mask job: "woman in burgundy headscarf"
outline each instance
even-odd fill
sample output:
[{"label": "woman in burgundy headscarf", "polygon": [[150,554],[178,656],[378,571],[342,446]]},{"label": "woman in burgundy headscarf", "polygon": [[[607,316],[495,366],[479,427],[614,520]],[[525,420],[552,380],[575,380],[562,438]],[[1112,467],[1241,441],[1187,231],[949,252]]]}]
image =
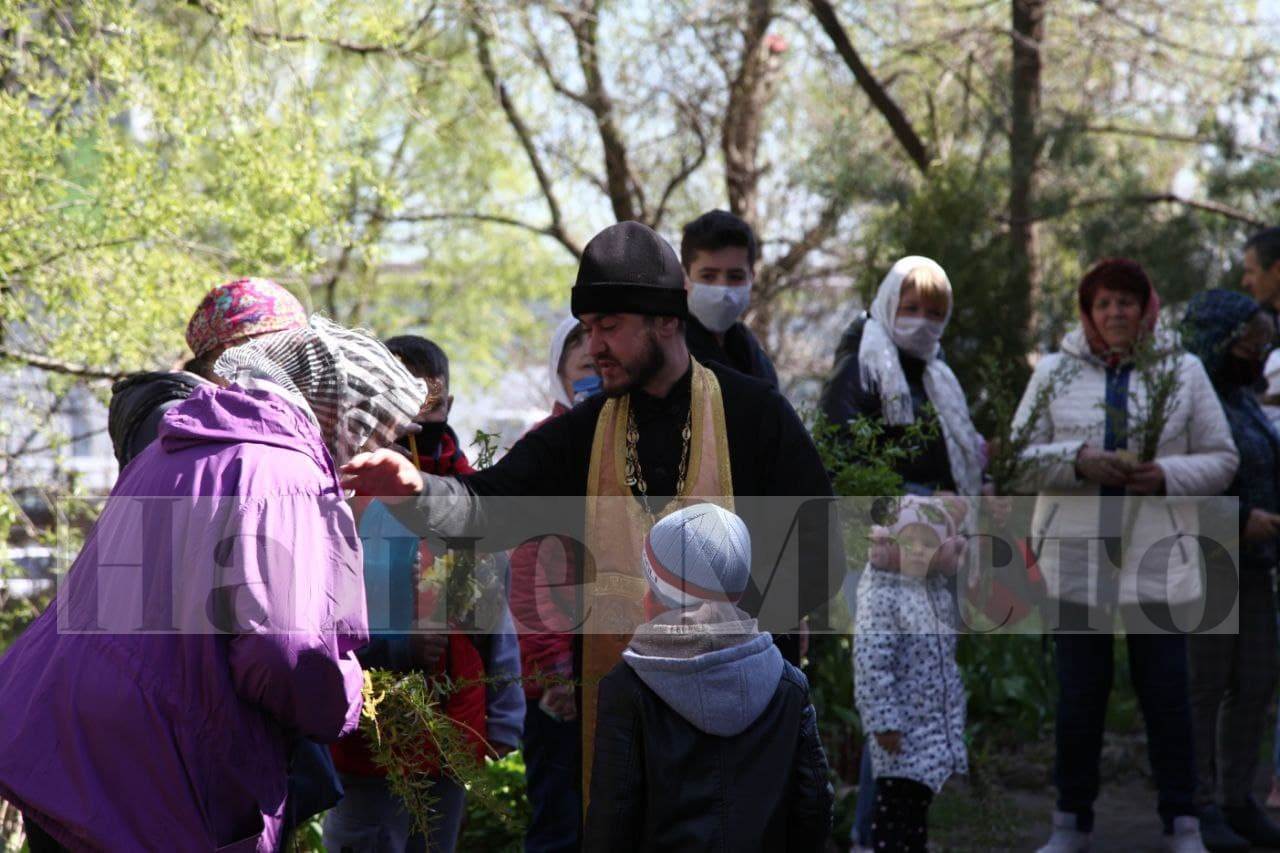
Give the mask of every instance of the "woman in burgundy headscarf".
[{"label": "woman in burgundy headscarf", "polygon": [[[1193,801],[1194,780],[1186,634],[1156,629],[1152,615],[1200,600],[1200,548],[1168,546],[1167,541],[1199,530],[1196,503],[1147,501],[1137,512],[1132,531],[1126,531],[1126,495],[1218,495],[1230,481],[1239,460],[1230,430],[1204,367],[1157,327],[1159,300],[1143,268],[1131,259],[1106,259],[1085,273],[1078,290],[1081,325],[1066,335],[1059,352],[1041,358],[1015,416],[1015,430],[1031,422],[1032,442],[1024,455],[1030,469],[1022,490],[1038,494],[1032,526],[1039,565],[1047,584],[1060,691],[1056,719],[1055,778],[1059,793],[1051,838],[1042,851],[1062,853],[1087,849],[1092,829],[1108,696],[1113,676],[1112,627],[1117,609],[1123,618],[1133,683],[1141,704],[1167,849],[1196,853],[1203,849]],[[1150,408],[1151,389],[1145,379],[1151,372],[1176,378],[1176,390],[1155,448],[1141,448],[1142,422]],[[1139,556],[1162,546],[1169,552],[1165,572],[1138,572]],[[1054,389],[1048,406],[1037,412],[1035,402],[1043,387]],[[1121,549],[1101,547],[1101,540],[1119,540],[1126,533]]]}]

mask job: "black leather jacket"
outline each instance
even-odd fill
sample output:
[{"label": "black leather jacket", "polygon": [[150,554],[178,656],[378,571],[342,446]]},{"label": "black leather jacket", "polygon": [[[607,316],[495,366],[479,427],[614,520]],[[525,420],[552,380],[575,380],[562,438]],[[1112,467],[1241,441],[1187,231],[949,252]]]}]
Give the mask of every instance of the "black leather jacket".
[{"label": "black leather jacket", "polygon": [[821,851],[831,830],[833,794],[805,677],[787,663],[772,699],[758,718],[740,734],[724,738],[702,732],[664,702],[626,663],[620,663],[600,682],[598,718],[584,849],[588,851]]}]

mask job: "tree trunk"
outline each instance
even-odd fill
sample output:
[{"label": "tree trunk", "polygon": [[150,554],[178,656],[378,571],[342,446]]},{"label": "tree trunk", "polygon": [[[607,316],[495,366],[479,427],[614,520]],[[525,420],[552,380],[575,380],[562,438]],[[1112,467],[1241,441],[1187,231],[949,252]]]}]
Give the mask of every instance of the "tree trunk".
[{"label": "tree trunk", "polygon": [[731,212],[748,222],[754,229],[758,229],[758,188],[762,171],[758,162],[758,152],[764,111],[773,93],[770,50],[764,38],[773,17],[770,0],[748,0],[743,32],[743,57],[737,74],[730,86],[728,103],[722,129],[721,148],[725,163],[727,193]]},{"label": "tree trunk", "polygon": [[629,162],[626,140],[615,122],[612,100],[608,92],[599,59],[598,28],[601,2],[594,0],[588,6],[564,13],[574,35],[581,69],[585,82],[586,104],[593,114],[604,153],[606,184],[615,217],[618,222],[632,220],[643,221],[647,219],[642,189],[634,179]]},{"label": "tree trunk", "polygon": [[1044,33],[1044,16],[1046,0],[1012,0],[1013,52],[1011,92],[1010,160],[1011,172],[1009,203],[1011,280],[1012,292],[1018,295],[1024,308],[1026,342],[1033,347],[1040,347],[1038,314],[1042,299],[1037,233],[1033,209],[1036,192],[1036,175],[1041,144],[1038,128],[1041,99],[1041,62],[1040,47]]}]

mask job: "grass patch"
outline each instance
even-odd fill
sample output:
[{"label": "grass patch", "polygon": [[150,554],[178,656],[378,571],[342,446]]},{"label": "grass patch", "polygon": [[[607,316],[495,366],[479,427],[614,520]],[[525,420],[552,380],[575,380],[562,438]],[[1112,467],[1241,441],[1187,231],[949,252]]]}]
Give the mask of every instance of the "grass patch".
[{"label": "grass patch", "polygon": [[967,851],[982,852],[1017,848],[1020,828],[1028,817],[1009,795],[995,789],[978,792],[973,786],[960,782],[951,782],[934,800],[929,815],[929,839],[931,849],[962,852]]}]

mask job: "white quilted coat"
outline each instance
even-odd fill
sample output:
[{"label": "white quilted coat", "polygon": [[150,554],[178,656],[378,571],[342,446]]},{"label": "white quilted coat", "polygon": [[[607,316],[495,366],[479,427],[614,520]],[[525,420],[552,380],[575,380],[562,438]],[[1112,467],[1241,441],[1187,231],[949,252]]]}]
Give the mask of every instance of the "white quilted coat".
[{"label": "white quilted coat", "polygon": [[[1028,421],[1038,389],[1047,381],[1061,384],[1043,417],[1033,426],[1032,443],[1023,455],[1032,463],[1020,489],[1038,495],[1030,533],[1051,598],[1087,604],[1098,604],[1099,576],[1116,573],[1099,540],[1103,511],[1122,514],[1116,503],[1101,504],[1099,484],[1076,477],[1074,459],[1084,443],[1100,449],[1104,447],[1106,366],[1089,352],[1082,330],[1078,328],[1064,338],[1061,352],[1040,359],[1015,415],[1015,430]],[[1128,501],[1123,513],[1138,512],[1132,535],[1125,548],[1118,579],[1119,601],[1125,605],[1143,601],[1185,604],[1201,597],[1201,551],[1189,537],[1198,533],[1198,502],[1178,498],[1219,495],[1229,486],[1240,459],[1216,394],[1200,361],[1193,354],[1174,352],[1181,379],[1174,408],[1161,437],[1155,461],[1164,469],[1167,497]],[[1135,371],[1129,382],[1129,413],[1143,411],[1145,394]],[[1067,359],[1076,360],[1079,370],[1065,383],[1058,367]],[[1158,556],[1160,571],[1150,571],[1153,556]],[[1137,567],[1145,554],[1149,565],[1140,572]],[[1112,518],[1113,531],[1122,526]]]}]

